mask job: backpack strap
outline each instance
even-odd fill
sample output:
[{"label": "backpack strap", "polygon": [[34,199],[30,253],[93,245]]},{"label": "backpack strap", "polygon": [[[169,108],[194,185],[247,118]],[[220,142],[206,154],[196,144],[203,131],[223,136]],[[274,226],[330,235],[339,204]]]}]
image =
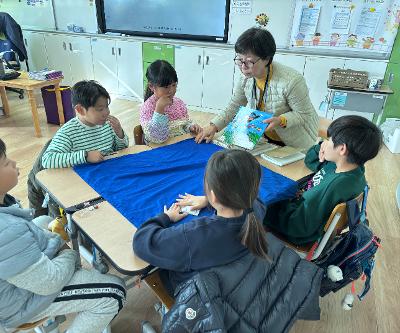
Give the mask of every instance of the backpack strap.
[{"label": "backpack strap", "polygon": [[364,194],[362,203],[361,210],[360,218],[361,222],[366,223],[366,210],[367,200],[369,189],[368,183],[364,189]]}]

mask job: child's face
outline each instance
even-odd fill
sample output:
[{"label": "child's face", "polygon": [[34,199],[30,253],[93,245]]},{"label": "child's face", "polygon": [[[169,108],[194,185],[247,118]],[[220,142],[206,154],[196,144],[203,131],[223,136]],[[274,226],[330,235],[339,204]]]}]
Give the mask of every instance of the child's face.
[{"label": "child's face", "polygon": [[15,161],[11,160],[5,156],[4,156],[0,158],[0,192],[1,194],[5,194],[8,192],[17,185],[18,181],[19,170],[16,165]]},{"label": "child's face", "polygon": [[333,144],[332,138],[327,139],[325,145],[324,154],[325,160],[336,163],[344,154],[345,153],[345,149],[344,145],[341,144],[335,147],[334,146],[334,142]]},{"label": "child's face", "polygon": [[94,106],[90,107],[87,109],[83,108],[81,105],[77,105],[76,110],[80,115],[82,120],[89,126],[100,125],[104,125],[106,122],[110,113],[108,103],[108,99],[102,96],[100,96],[97,100]]},{"label": "child's face", "polygon": [[166,97],[172,97],[176,94],[177,86],[177,82],[175,82],[166,87],[162,87],[156,86],[150,84],[150,88],[153,92],[157,99],[165,96]]}]

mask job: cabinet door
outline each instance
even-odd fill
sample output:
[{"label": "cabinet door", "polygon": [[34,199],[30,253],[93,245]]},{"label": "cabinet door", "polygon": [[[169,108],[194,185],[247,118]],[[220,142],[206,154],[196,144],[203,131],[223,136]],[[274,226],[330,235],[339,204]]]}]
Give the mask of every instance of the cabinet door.
[{"label": "cabinet door", "polygon": [[344,68],[346,69],[350,69],[360,71],[367,71],[370,78],[375,77],[380,79],[384,78],[386,70],[387,64],[387,63],[383,61],[373,60],[351,59],[346,59],[345,62]]},{"label": "cabinet door", "polygon": [[89,37],[74,36],[70,36],[68,39],[68,44],[69,56],[71,68],[71,72],[73,83],[83,80],[89,80],[94,79],[93,66],[91,45]]},{"label": "cabinet door", "polygon": [[199,107],[201,106],[202,94],[202,84],[203,62],[203,48],[198,47],[180,46],[175,46],[175,68],[177,73],[178,79],[177,97],[181,98],[186,104]]},{"label": "cabinet door", "polygon": [[32,32],[24,31],[23,33],[24,39],[24,43],[27,50],[28,56],[29,71],[35,71],[43,69],[48,67],[47,55],[45,46],[44,35],[43,33]]},{"label": "cabinet door", "polygon": [[142,57],[142,42],[121,41],[117,41],[116,45],[117,47],[117,51],[118,83],[118,91],[119,95],[132,96],[139,99],[143,99],[143,80]]},{"label": "cabinet door", "polygon": [[276,61],[282,64],[292,68],[296,70],[303,75],[305,64],[306,58],[305,56],[288,54],[275,54],[273,61]]},{"label": "cabinet door", "polygon": [[44,37],[47,52],[48,60],[48,65],[49,69],[54,70],[62,70],[64,77],[62,84],[71,85],[73,82],[71,72],[69,57],[70,57],[70,53],[68,50],[68,36],[65,35],[47,34]]},{"label": "cabinet door", "polygon": [[318,112],[321,102],[324,101],[327,95],[327,83],[329,76],[329,70],[332,68],[344,68],[344,59],[336,58],[312,57],[306,57],[306,61],[304,71],[304,75],[309,91],[310,98],[313,105],[316,111]]},{"label": "cabinet door", "polygon": [[94,79],[106,88],[109,93],[118,93],[117,63],[116,56],[116,44],[114,40],[107,39],[91,38],[93,61]]},{"label": "cabinet door", "polygon": [[204,54],[203,92],[202,101],[202,107],[214,109],[224,109],[228,104],[232,96],[234,75],[234,51],[226,49],[205,49]]},{"label": "cabinet door", "polygon": [[383,121],[387,118],[400,118],[400,63],[389,63],[387,67],[386,76],[385,74],[384,84],[389,86],[394,92],[394,94],[388,96],[386,102],[383,114],[382,121]]}]

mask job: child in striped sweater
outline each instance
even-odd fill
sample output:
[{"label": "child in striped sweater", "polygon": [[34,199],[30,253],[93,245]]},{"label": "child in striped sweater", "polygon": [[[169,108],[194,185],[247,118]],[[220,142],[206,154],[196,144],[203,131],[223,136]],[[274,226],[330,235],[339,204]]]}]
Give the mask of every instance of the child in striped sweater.
[{"label": "child in striped sweater", "polygon": [[118,119],[110,115],[109,106],[110,100],[110,96],[106,89],[98,83],[94,81],[80,81],[73,86],[72,91],[72,104],[75,109],[77,116],[69,121],[58,130],[47,149],[44,153],[42,159],[42,164],[44,168],[63,168],[85,163],[94,163],[101,162],[104,158],[104,156],[118,150],[128,147],[128,137],[124,132]]},{"label": "child in striped sweater", "polygon": [[157,60],[150,65],[146,72],[146,77],[148,82],[145,93],[144,102],[140,110],[140,122],[144,132],[146,142],[161,143],[172,137],[178,136],[187,133],[191,133],[196,136],[202,128],[197,124],[193,124],[189,119],[187,108],[183,101],[174,96],[176,92],[178,80],[175,69],[167,61],[161,60]]}]

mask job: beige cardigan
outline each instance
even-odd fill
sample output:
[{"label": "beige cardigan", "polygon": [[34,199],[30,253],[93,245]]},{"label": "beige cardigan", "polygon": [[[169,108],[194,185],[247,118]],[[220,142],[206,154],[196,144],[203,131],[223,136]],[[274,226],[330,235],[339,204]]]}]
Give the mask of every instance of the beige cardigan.
[{"label": "beige cardigan", "polygon": [[[318,129],[318,116],[310,100],[307,86],[303,77],[300,73],[291,68],[273,61],[273,73],[264,102],[267,110],[272,112],[274,116],[284,115],[287,120],[287,126],[284,128],[275,128],[278,135],[286,145],[298,148],[309,148],[316,142]],[[229,104],[225,110],[220,112],[211,122],[221,130],[234,118],[238,111],[240,106],[246,106],[255,109],[257,101],[259,97],[259,92],[256,88],[257,96],[253,96],[253,92],[254,78],[247,78],[242,75],[239,82],[235,86],[234,93]]]}]

